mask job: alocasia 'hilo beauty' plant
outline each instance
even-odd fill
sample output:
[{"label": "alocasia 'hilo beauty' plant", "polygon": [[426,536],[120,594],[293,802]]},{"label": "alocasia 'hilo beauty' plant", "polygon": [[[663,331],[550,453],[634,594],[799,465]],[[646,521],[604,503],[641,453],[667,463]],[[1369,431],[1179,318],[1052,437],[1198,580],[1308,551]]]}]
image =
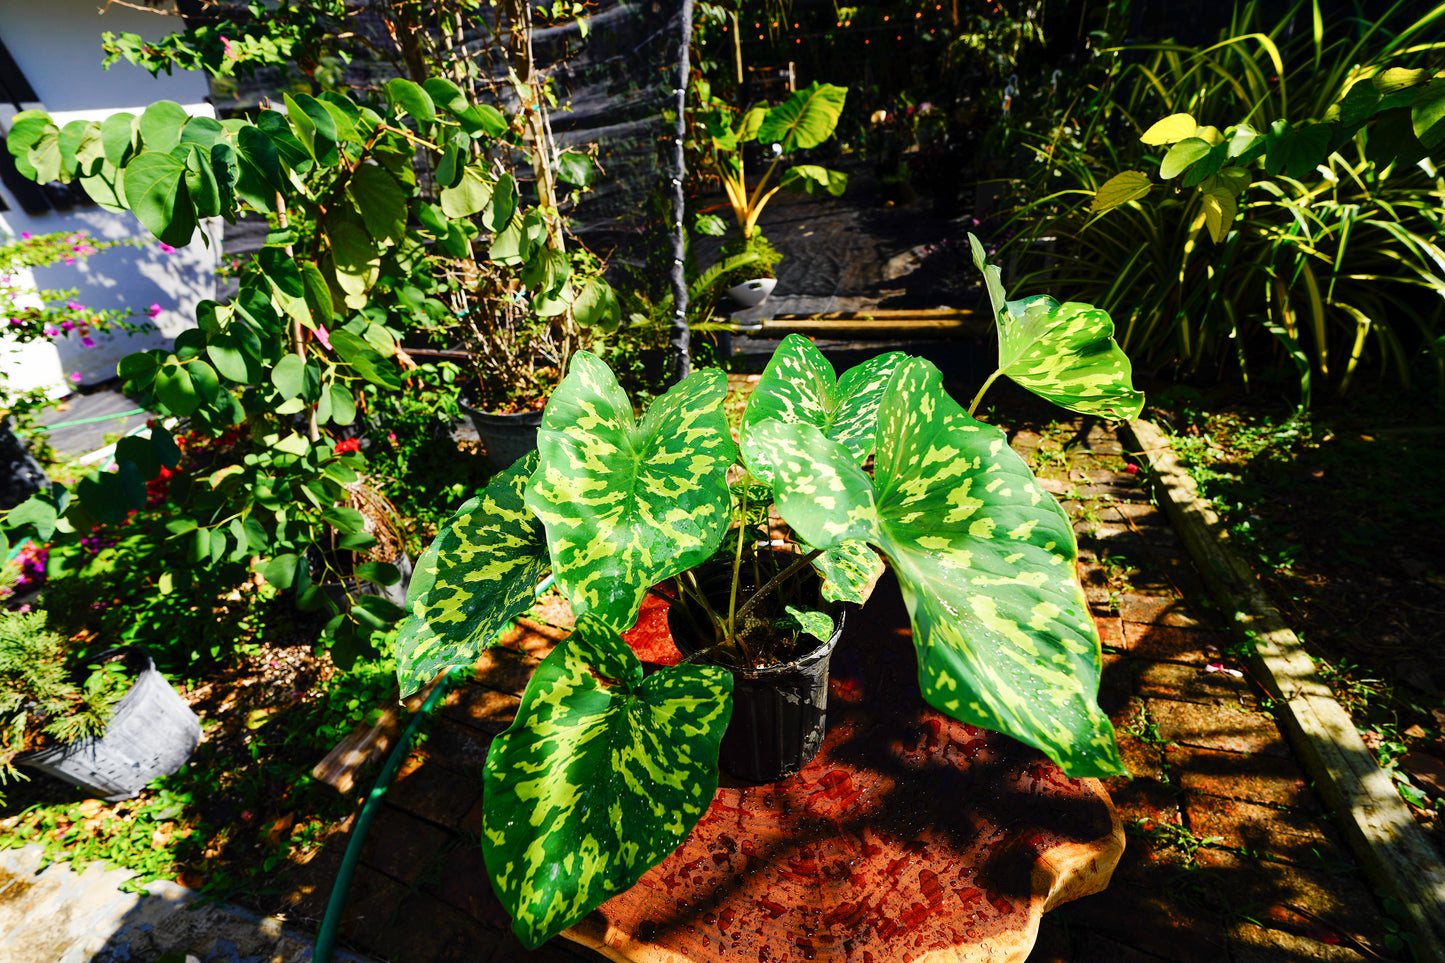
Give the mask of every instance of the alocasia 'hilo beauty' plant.
[{"label": "alocasia 'hilo beauty' plant", "polygon": [[[951,717],[1005,733],[1046,753],[1071,777],[1123,773],[1111,725],[1096,703],[1101,646],[1075,574],[1076,545],[1069,521],[997,429],[977,421],[944,391],[938,368],[897,352],[872,359],[839,377],[807,339],[792,335],[780,344],[750,400],[736,445],[723,415],[726,380],[721,371],[696,371],[657,400],[640,420],[605,363],[580,352],[545,410],[538,450],[499,474],[447,524],[418,564],[398,645],[401,691],[407,695],[448,667],[469,664],[532,599],[534,586],[550,572],[577,615],[577,630],[544,660],[525,691],[515,722],[489,749],[483,853],[494,885],[524,942],[535,947],[632,883],[682,842],[716,792],[718,744],[729,720],[732,677],[723,667],[685,663],[648,673],[619,634],[633,625],[648,589],[748,542],[736,530],[765,486],[805,555],[825,578],[824,600],[862,601],[875,551],[893,564],[912,620],[922,694]],[[1089,306],[1039,297],[1010,302],[973,241],[996,314],[1002,374],[1073,411],[1113,418],[1134,416],[1143,405],[1107,314]]]}]

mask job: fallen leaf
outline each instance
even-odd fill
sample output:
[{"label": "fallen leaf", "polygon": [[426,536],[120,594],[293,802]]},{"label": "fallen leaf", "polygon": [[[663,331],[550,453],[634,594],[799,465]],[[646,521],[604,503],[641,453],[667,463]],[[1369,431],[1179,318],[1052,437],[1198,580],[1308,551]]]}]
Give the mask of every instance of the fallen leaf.
[{"label": "fallen leaf", "polygon": [[1436,798],[1445,798],[1445,763],[1431,755],[1416,751],[1410,751],[1399,757],[1397,761],[1399,768],[1405,772],[1428,794]]},{"label": "fallen leaf", "polygon": [[294,813],[289,812],[277,818],[263,838],[268,846],[274,847],[279,845],[283,837],[288,836],[294,823]]}]

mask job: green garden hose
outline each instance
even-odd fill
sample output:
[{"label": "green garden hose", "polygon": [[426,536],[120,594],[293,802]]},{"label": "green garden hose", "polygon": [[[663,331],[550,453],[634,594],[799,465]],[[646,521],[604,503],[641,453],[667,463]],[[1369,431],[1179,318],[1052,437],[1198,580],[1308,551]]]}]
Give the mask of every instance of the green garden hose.
[{"label": "green garden hose", "polygon": [[54,430],[94,423],[102,422],[131,416],[137,414],[148,414],[147,409],[138,408],[132,410],[119,413],[45,425],[36,424],[30,434],[38,434],[47,433]]},{"label": "green garden hose", "polygon": [[[363,804],[343,857],[313,949],[313,963],[331,963],[340,921],[353,876],[371,824],[382,800],[408,752],[411,743],[422,721],[435,708],[458,673],[466,672],[466,667],[455,667],[439,681],[412,719],[388,757],[372,789]],[[539,596],[553,585],[554,579],[550,574],[536,587],[534,595]]]}]

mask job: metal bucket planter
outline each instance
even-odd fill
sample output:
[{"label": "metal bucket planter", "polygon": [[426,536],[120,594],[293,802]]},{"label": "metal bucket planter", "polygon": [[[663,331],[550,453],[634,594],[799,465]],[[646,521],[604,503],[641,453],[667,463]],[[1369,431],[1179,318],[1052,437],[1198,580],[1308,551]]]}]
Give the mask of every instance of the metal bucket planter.
[{"label": "metal bucket planter", "polygon": [[800,771],[819,752],[825,732],[830,658],[843,633],[845,610],[841,608],[835,614],[834,630],[829,639],[790,661],[758,668],[744,668],[711,659],[702,653],[688,617],[669,607],[669,626],[678,650],[695,661],[727,668],[734,678],[732,716],[720,745],[719,768],[740,779],[758,783],[776,781]]},{"label": "metal bucket planter", "polygon": [[137,675],[129,692],[117,703],[103,735],[40,750],[16,758],[16,763],[40,770],[111,801],[133,798],[151,780],[174,773],[187,761],[202,737],[199,718],[155,667],[146,650],[136,645],[103,654],[100,659],[120,655]]},{"label": "metal bucket planter", "polygon": [[742,309],[752,308],[763,302],[772,292],[776,286],[777,282],[776,278],[757,278],[729,287],[726,292],[727,296]]}]

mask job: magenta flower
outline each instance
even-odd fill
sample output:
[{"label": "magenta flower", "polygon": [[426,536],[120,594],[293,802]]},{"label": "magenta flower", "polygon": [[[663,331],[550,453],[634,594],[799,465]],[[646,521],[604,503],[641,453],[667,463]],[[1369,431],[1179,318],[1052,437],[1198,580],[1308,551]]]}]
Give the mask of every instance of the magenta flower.
[{"label": "magenta flower", "polygon": [[176,248],[162,241],[159,245],[159,249],[164,253],[168,254],[176,252]]},{"label": "magenta flower", "polygon": [[23,240],[27,240],[32,239],[33,235],[29,232],[22,232],[21,237]]},{"label": "magenta flower", "polygon": [[78,372],[72,372],[69,376],[69,378],[72,383],[79,384],[82,379],[82,375]]},{"label": "magenta flower", "polygon": [[74,329],[76,326],[75,322],[68,319],[62,321],[60,326],[62,330],[68,332]]},{"label": "magenta flower", "polygon": [[74,301],[67,301],[66,304],[67,309],[78,312],[86,310],[85,306]]},{"label": "magenta flower", "polygon": [[96,343],[92,337],[88,334],[83,334],[80,340],[83,346],[89,348],[95,347]]},{"label": "magenta flower", "polygon": [[323,325],[318,324],[316,328],[316,339],[328,350],[333,350],[329,338],[329,334]]},{"label": "magenta flower", "polygon": [[157,303],[152,303],[146,310],[147,316],[152,319],[156,318],[162,310],[161,306]]},{"label": "magenta flower", "polygon": [[43,330],[44,337],[53,338],[59,335],[60,331],[52,325],[46,325]]}]

